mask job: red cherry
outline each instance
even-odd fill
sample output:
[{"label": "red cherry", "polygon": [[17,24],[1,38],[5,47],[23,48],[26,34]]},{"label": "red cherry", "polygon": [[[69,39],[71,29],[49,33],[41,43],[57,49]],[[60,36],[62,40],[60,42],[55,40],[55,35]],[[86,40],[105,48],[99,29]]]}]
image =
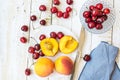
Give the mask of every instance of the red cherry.
[{"label": "red cherry", "polygon": [[92,60],[91,59],[90,55],[86,54],[83,59],[88,62],[88,61]]},{"label": "red cherry", "polygon": [[103,8],[103,4],[102,3],[98,3],[97,5],[96,3],[96,8],[100,10],[104,9]]},{"label": "red cherry", "polygon": [[44,5],[40,5],[39,10],[42,11],[46,11],[46,6]]},{"label": "red cherry", "polygon": [[34,58],[32,59],[38,59],[40,55],[39,53],[35,52],[32,57]]},{"label": "red cherry", "polygon": [[106,8],[102,11],[106,14],[109,14],[110,13],[110,9]]},{"label": "red cherry", "polygon": [[73,4],[73,0],[66,0],[66,3],[69,5]]},{"label": "red cherry", "polygon": [[56,32],[51,32],[50,35],[51,38],[55,38],[55,40],[57,36]]},{"label": "red cherry", "polygon": [[58,32],[57,34],[57,38],[60,39],[65,35],[61,32]]},{"label": "red cherry", "polygon": [[64,12],[63,15],[64,20],[65,19],[69,17],[69,13],[68,12]]},{"label": "red cherry", "polygon": [[89,17],[90,18],[86,18],[85,21],[87,23],[92,21],[93,20]]},{"label": "red cherry", "polygon": [[52,13],[57,13],[58,11],[59,10],[55,7],[52,7],[51,10]]},{"label": "red cherry", "polygon": [[87,18],[91,16],[91,15],[90,11],[86,11],[83,13],[83,17]]},{"label": "red cherry", "polygon": [[101,24],[96,24],[96,29],[99,30],[103,28],[103,25]]},{"label": "red cherry", "polygon": [[25,75],[28,76],[31,74],[31,70],[28,68],[26,69],[25,70]]},{"label": "red cherry", "polygon": [[27,25],[23,25],[21,28],[22,31],[27,32],[28,30],[28,26]]},{"label": "red cherry", "polygon": [[95,21],[96,21],[97,17],[98,16],[92,16],[92,20]]},{"label": "red cherry", "polygon": [[57,17],[61,18],[63,16],[63,12],[62,11],[58,11],[57,13]]},{"label": "red cherry", "polygon": [[89,22],[88,25],[89,28],[91,29],[95,27],[96,26],[95,22]]},{"label": "red cherry", "polygon": [[26,43],[27,41],[28,40],[24,37],[21,37],[20,40],[22,43]]},{"label": "red cherry", "polygon": [[97,18],[96,22],[99,23],[103,23],[104,22],[104,18],[102,17],[98,18]]},{"label": "red cherry", "polygon": [[53,3],[55,5],[59,5],[60,3],[60,1],[58,0],[54,0]]},{"label": "red cherry", "polygon": [[34,15],[33,15],[30,17],[31,21],[36,21],[37,17]]},{"label": "red cherry", "polygon": [[41,26],[42,25],[46,25],[46,21],[44,19],[40,21]]},{"label": "red cherry", "polygon": [[66,12],[71,12],[72,10],[72,8],[71,7],[67,7],[66,10]]},{"label": "red cherry", "polygon": [[43,52],[41,50],[39,53],[41,57],[44,56],[45,56]]},{"label": "red cherry", "polygon": [[105,22],[107,20],[108,16],[107,15],[103,15],[102,17],[104,20]]},{"label": "red cherry", "polygon": [[92,16],[98,16],[99,14],[99,10],[98,9],[94,9],[92,12]]},{"label": "red cherry", "polygon": [[35,52],[35,48],[31,46],[28,48],[28,52],[33,54]]},{"label": "red cherry", "polygon": [[89,9],[92,11],[95,7],[96,6],[93,5],[89,6]]},{"label": "red cherry", "polygon": [[35,44],[35,45],[34,47],[36,51],[39,51],[40,49],[40,44]]},{"label": "red cherry", "polygon": [[103,12],[101,11],[100,10],[98,15],[99,17],[103,16]]},{"label": "red cherry", "polygon": [[39,40],[42,40],[46,38],[47,37],[43,34],[41,34],[39,38]]}]

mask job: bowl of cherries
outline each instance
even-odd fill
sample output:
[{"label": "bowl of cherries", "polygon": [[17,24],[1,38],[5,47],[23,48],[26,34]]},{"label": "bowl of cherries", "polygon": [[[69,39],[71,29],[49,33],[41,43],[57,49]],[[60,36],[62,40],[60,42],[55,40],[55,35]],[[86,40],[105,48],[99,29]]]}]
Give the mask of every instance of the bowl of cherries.
[{"label": "bowl of cherries", "polygon": [[82,7],[80,11],[80,20],[83,26],[84,27],[90,32],[97,34],[103,33],[107,31],[112,28],[113,25],[115,21],[115,12],[112,6],[109,2],[106,2],[102,0],[89,0],[85,2]]}]

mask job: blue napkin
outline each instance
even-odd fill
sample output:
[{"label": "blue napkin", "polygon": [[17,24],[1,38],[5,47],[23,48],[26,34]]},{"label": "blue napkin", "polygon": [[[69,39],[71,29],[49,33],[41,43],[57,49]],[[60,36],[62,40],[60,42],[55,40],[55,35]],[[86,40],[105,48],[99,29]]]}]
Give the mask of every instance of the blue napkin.
[{"label": "blue napkin", "polygon": [[118,53],[118,48],[107,43],[108,42],[103,42],[103,41],[93,50],[92,51],[90,55],[91,56],[91,60],[85,64],[84,68],[81,74],[80,75],[78,80],[120,80],[120,71],[117,64],[116,65],[115,59]]}]

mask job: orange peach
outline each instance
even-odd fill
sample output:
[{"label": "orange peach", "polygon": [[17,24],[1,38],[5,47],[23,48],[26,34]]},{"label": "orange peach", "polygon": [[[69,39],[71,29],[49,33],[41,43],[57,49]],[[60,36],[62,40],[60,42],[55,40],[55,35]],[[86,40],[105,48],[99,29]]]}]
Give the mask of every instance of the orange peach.
[{"label": "orange peach", "polygon": [[48,58],[39,58],[36,62],[34,66],[34,69],[36,74],[41,77],[45,77],[49,75],[53,72],[54,68],[54,62],[51,62],[53,61]]},{"label": "orange peach", "polygon": [[69,57],[65,56],[62,56],[58,58],[55,62],[55,68],[57,72],[65,75],[70,75],[72,73],[74,65],[73,62]]}]

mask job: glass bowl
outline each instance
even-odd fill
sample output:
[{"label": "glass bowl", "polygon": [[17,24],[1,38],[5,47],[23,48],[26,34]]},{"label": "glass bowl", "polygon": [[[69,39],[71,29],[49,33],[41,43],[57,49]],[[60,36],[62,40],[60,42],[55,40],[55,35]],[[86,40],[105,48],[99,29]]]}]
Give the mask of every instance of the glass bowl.
[{"label": "glass bowl", "polygon": [[[106,1],[100,0],[87,0],[83,5],[80,11],[80,21],[83,26],[84,28],[85,26],[85,29],[92,33],[97,34],[103,33],[111,29],[115,21],[115,13],[114,9],[110,3]],[[108,16],[108,19],[104,22],[102,23],[103,27],[102,29],[98,30],[96,28],[90,29],[88,27],[86,21],[85,23],[85,18],[83,17],[83,13],[84,11],[88,11],[90,5],[96,5],[98,3],[102,3],[103,5],[103,10],[105,8],[109,8],[110,10],[110,14],[106,15]]]}]

